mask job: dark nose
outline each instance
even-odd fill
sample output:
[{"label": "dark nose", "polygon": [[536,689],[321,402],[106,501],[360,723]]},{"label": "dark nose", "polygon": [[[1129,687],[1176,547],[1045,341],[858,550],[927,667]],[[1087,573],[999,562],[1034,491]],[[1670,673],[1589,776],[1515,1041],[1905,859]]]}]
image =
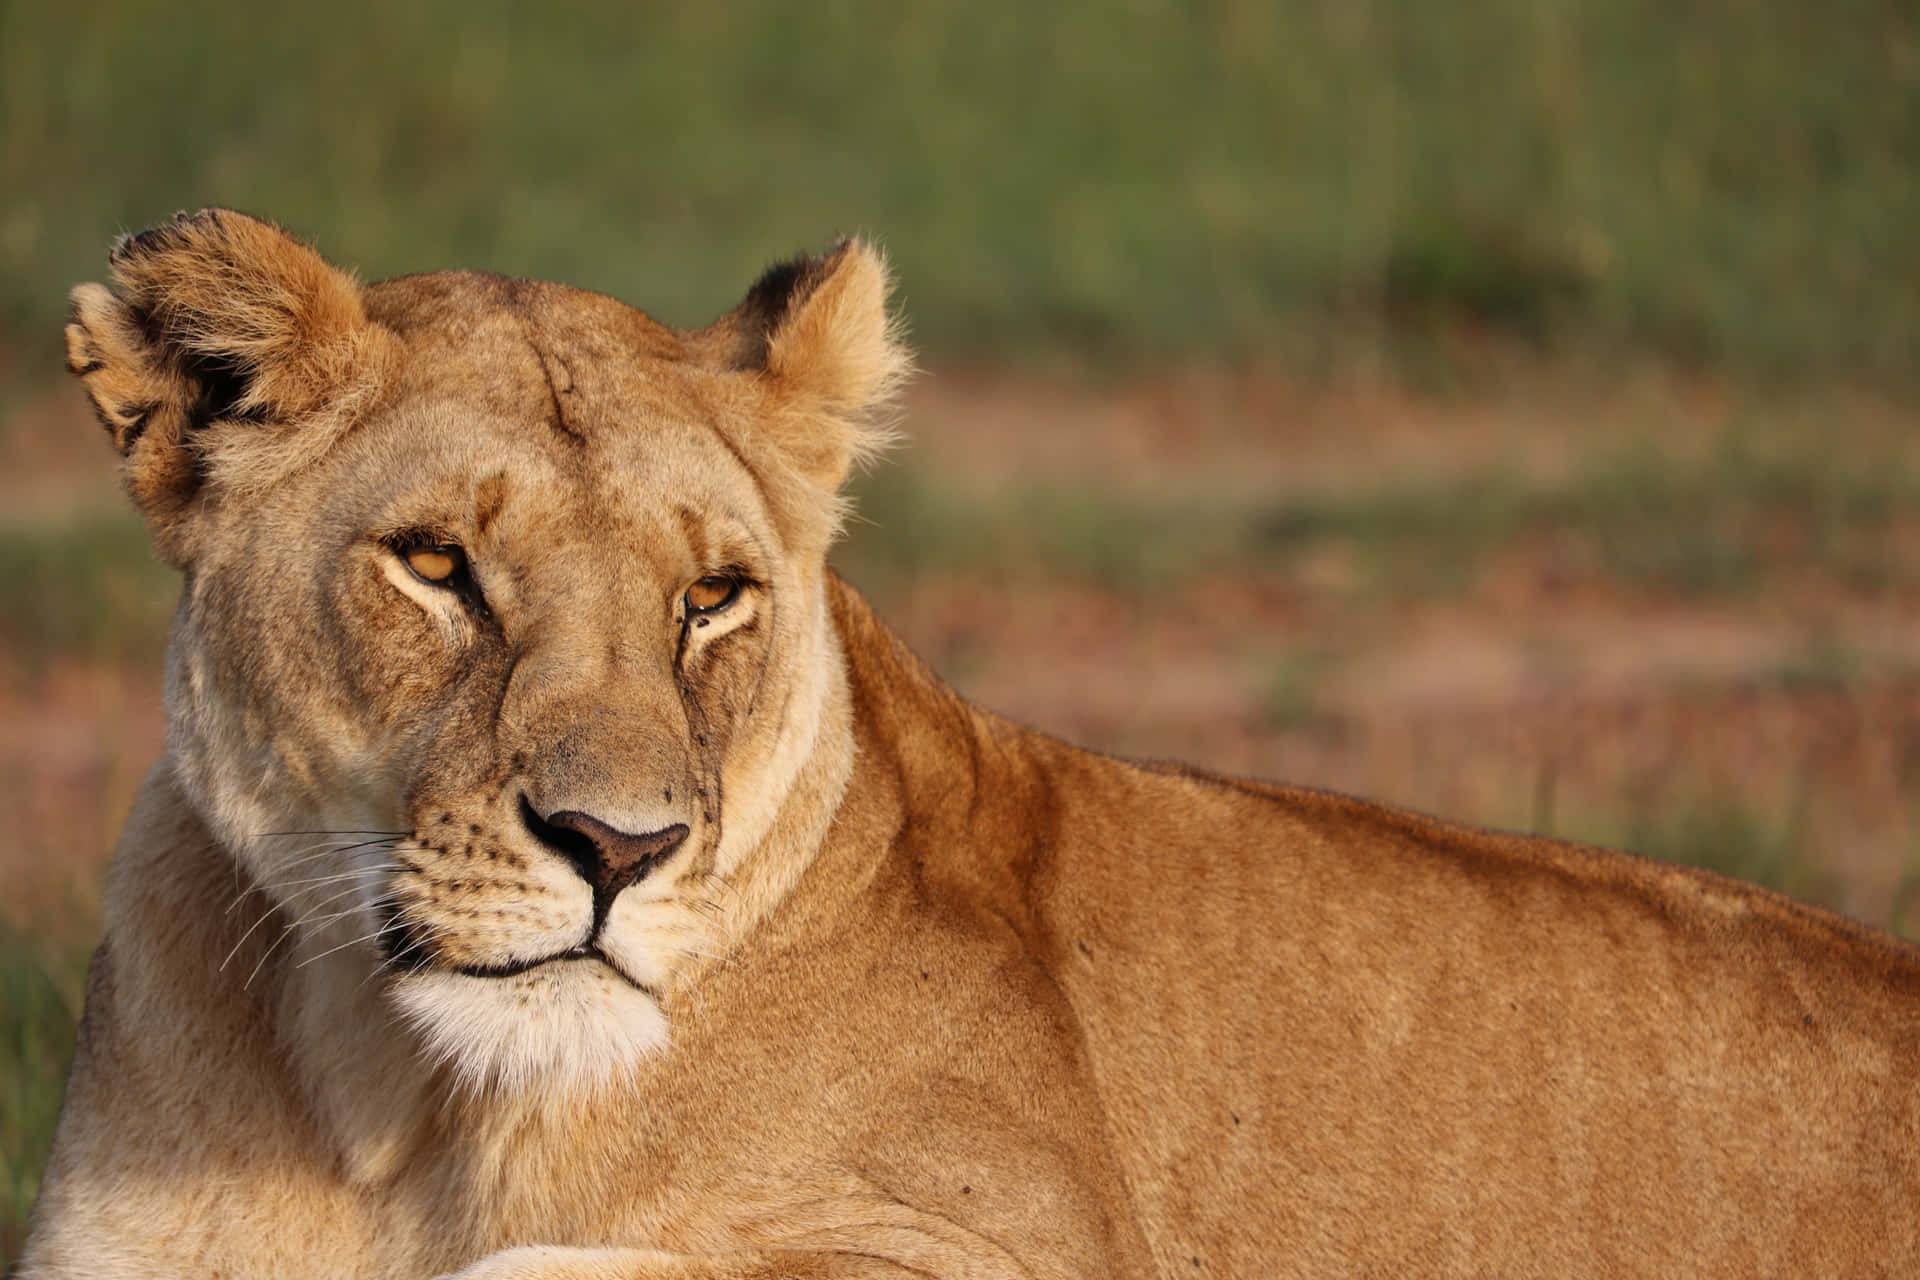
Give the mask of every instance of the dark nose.
[{"label": "dark nose", "polygon": [[671,855],[690,833],[687,825],[680,822],[647,834],[630,834],[584,812],[563,809],[541,818],[524,795],[521,800],[521,815],[526,827],[544,844],[569,860],[594,890],[595,933],[617,895]]}]

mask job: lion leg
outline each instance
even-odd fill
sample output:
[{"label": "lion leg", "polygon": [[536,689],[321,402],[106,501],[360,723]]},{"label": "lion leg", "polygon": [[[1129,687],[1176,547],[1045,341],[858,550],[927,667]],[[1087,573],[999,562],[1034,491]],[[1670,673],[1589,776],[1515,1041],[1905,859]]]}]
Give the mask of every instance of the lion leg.
[{"label": "lion leg", "polygon": [[491,1254],[439,1280],[898,1280],[927,1273],[878,1258],[856,1254],[804,1251],[758,1251],[700,1256],[668,1253],[646,1249],[604,1249],[527,1246]]}]

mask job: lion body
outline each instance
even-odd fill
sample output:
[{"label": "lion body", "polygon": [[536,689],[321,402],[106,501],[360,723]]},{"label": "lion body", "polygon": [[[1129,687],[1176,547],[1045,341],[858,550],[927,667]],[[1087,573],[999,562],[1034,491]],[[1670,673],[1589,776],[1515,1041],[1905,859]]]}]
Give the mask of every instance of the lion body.
[{"label": "lion body", "polygon": [[[128,460],[130,488],[188,582],[169,666],[174,734],[116,854],[70,1089],[22,1277],[644,1277],[1912,1274],[1920,1255],[1920,950],[1756,888],[1615,853],[1466,829],[1337,796],[1126,763],[1077,750],[969,706],[925,669],[822,563],[858,415],[897,373],[877,266],[859,246],[769,279],[713,330],[677,336],[602,298],[478,277],[416,277],[293,310],[330,396],[248,354],[237,399],[190,356],[218,338],[202,302],[169,357],[114,349],[166,328],[212,259],[328,291],[296,242],[244,243],[258,223],[208,214],[122,264],[122,296],[80,294],[75,362]],[[683,842],[625,888],[588,890],[567,816],[588,805],[619,831],[685,830]],[[471,596],[405,570],[415,526],[472,558]],[[709,614],[675,600],[725,567],[739,595]],[[326,439],[254,453],[260,433],[292,421]],[[289,853],[268,832],[355,832]],[[177,423],[158,410],[168,376],[190,383]]]}]

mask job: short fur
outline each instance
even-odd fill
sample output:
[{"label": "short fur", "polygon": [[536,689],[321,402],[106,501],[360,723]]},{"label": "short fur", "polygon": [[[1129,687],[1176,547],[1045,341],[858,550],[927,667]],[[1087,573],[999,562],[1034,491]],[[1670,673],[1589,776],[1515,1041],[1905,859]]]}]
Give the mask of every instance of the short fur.
[{"label": "short fur", "polygon": [[[170,738],[115,856],[74,1070],[23,1277],[641,1278],[1404,1275],[1910,1275],[1920,1271],[1920,952],[1838,918],[1715,876],[1592,849],[1467,829],[1342,797],[1117,761],[1077,750],[969,706],[922,666],[824,565],[842,481],[904,369],[879,256],[859,241],[769,274],[737,312],[698,334],[673,331],[610,299],[551,285],[451,272],[360,287],[276,227],[212,210],[120,245],[113,289],[80,287],[68,346],[165,555],[186,572],[169,661]],[[562,828],[673,845],[598,918],[579,841]],[[460,573],[437,583],[407,566],[419,546],[463,548]]]}]

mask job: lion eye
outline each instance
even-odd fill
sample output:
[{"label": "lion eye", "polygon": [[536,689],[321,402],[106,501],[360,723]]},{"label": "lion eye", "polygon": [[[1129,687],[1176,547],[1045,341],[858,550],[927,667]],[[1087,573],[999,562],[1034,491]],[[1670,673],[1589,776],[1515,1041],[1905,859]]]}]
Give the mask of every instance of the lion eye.
[{"label": "lion eye", "polygon": [[450,585],[465,565],[465,554],[459,546],[445,544],[419,547],[406,551],[403,558],[411,571],[423,581],[437,585]]},{"label": "lion eye", "polygon": [[690,613],[712,613],[724,608],[733,602],[740,592],[740,580],[729,577],[715,575],[701,578],[691,585],[685,593],[686,606]]}]

